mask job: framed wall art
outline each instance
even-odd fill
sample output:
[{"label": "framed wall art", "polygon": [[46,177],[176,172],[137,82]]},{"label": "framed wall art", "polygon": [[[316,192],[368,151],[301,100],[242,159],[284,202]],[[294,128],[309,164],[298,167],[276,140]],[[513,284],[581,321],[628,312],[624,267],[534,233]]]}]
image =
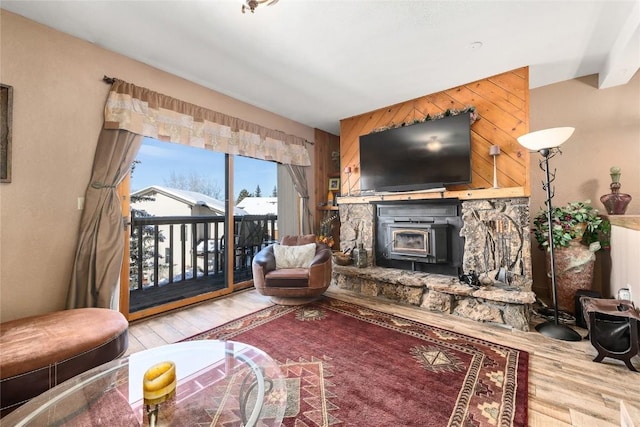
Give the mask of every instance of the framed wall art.
[{"label": "framed wall art", "polygon": [[340,179],[338,178],[330,178],[329,181],[329,191],[339,191],[340,187]]},{"label": "framed wall art", "polygon": [[13,89],[11,86],[0,84],[0,182],[7,183],[11,182],[11,158],[12,136],[12,103]]}]

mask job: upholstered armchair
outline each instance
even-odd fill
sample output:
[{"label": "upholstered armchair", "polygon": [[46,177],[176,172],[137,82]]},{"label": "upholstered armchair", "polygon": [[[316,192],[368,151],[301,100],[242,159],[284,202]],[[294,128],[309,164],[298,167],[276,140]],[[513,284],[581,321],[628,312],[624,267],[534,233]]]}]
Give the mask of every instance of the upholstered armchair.
[{"label": "upholstered armchair", "polygon": [[332,272],[332,256],[330,248],[322,243],[316,243],[314,234],[301,236],[284,236],[279,243],[272,244],[264,248],[254,256],[252,264],[254,287],[263,295],[270,296],[273,302],[283,305],[298,305],[307,303],[321,296],[330,285]]}]

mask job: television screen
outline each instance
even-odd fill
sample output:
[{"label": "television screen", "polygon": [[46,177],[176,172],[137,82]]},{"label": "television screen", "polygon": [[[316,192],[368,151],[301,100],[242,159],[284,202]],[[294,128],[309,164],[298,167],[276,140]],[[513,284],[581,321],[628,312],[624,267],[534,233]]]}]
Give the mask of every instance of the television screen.
[{"label": "television screen", "polygon": [[461,114],[360,136],[360,187],[362,191],[411,191],[443,187],[448,184],[471,183],[471,138],[469,114]]}]

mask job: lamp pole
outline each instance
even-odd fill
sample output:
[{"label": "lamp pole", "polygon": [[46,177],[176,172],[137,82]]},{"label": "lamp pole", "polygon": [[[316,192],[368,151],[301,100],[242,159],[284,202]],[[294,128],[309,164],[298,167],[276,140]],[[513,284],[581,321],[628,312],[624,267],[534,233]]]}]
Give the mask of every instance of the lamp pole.
[{"label": "lamp pole", "polygon": [[567,341],[582,341],[581,335],[571,328],[565,325],[559,323],[557,296],[557,290],[555,268],[555,247],[553,238],[552,205],[551,179],[549,168],[549,156],[552,151],[548,148],[543,148],[538,151],[544,158],[544,166],[546,178],[545,186],[547,197],[546,203],[547,209],[548,235],[548,239],[550,255],[550,272],[551,276],[554,317],[553,323],[549,321],[537,325],[535,330],[546,336],[557,339]]}]

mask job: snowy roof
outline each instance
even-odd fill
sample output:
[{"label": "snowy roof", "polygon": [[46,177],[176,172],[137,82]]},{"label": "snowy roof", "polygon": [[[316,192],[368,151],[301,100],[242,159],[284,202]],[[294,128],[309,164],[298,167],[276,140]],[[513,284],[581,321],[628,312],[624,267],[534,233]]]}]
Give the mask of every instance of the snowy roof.
[{"label": "snowy roof", "polygon": [[[151,193],[160,193],[181,201],[191,206],[204,206],[219,213],[225,213],[225,206],[224,202],[207,195],[198,192],[190,191],[155,185],[153,185],[131,193],[134,196],[142,196]],[[241,208],[236,207],[234,209],[234,215],[245,215],[249,213]]]},{"label": "snowy roof", "polygon": [[278,206],[277,197],[246,197],[237,204],[237,207],[241,208],[249,214],[252,215],[266,215],[270,214],[277,215]]}]

